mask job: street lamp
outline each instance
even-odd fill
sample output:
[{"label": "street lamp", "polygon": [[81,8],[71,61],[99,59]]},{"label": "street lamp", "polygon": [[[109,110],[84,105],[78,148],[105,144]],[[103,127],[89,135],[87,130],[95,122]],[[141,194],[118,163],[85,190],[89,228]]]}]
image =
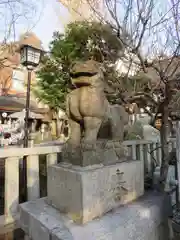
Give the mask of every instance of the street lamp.
[{"label": "street lamp", "polygon": [[[24,134],[24,148],[27,148],[28,146],[28,126],[29,114],[30,102],[31,74],[33,69],[38,66],[41,58],[42,53],[42,49],[41,48],[37,48],[31,45],[27,44],[22,44],[20,48],[21,64],[26,67],[28,72],[27,87],[26,101],[25,114]],[[21,201],[19,202],[23,202],[27,200],[27,175],[26,171],[27,167],[27,161],[26,156],[23,157],[22,166],[22,175],[20,173],[20,180],[22,191],[22,193],[19,200]],[[22,176],[22,181],[21,182],[21,178]]]},{"label": "street lamp", "polygon": [[24,140],[24,147],[28,147],[28,123],[29,115],[30,101],[30,97],[31,79],[31,73],[34,68],[38,66],[41,58],[42,53],[42,49],[34,47],[30,45],[25,44],[21,46],[20,51],[21,60],[21,64],[27,68],[28,72],[27,90],[26,99],[25,118],[24,135],[25,133]]}]

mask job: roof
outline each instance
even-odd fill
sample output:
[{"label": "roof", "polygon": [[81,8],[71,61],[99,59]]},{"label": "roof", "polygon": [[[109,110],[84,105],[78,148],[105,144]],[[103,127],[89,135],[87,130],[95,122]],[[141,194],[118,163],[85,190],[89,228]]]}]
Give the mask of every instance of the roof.
[{"label": "roof", "polygon": [[[26,100],[25,97],[20,97],[8,95],[6,96],[0,96],[0,110],[6,111],[12,111],[14,112],[19,111],[23,111],[21,110],[25,109],[26,104]],[[47,113],[48,111],[48,109],[47,109],[38,108],[37,104],[33,101],[31,99],[30,104],[30,110],[37,113]]]},{"label": "roof", "polygon": [[20,46],[25,45],[29,45],[38,49],[43,49],[42,47],[42,43],[38,37],[32,32],[26,32],[25,34],[21,35],[19,42],[19,44]]},{"label": "roof", "polygon": [[[172,59],[173,58],[168,58],[168,57],[164,59],[160,60],[158,60],[154,61],[154,66],[158,68],[161,72],[162,71],[166,72],[166,76],[170,79],[167,80],[174,80],[175,76],[180,73],[180,56],[177,56]],[[154,67],[150,67],[148,68],[147,69],[147,73],[145,73],[145,76],[149,78],[151,80],[152,84],[156,84],[160,81],[160,77],[158,73]]]},{"label": "roof", "polygon": [[[19,39],[20,40],[15,42],[4,44],[0,44],[0,59],[3,60],[4,60],[5,58],[6,62],[10,63],[8,66],[16,66],[20,64],[20,53],[19,51],[21,46],[24,45],[29,45],[35,47],[39,49],[43,49],[42,47],[42,43],[38,37],[32,32],[26,32],[26,33],[21,35]],[[7,63],[5,64],[7,67]]]}]

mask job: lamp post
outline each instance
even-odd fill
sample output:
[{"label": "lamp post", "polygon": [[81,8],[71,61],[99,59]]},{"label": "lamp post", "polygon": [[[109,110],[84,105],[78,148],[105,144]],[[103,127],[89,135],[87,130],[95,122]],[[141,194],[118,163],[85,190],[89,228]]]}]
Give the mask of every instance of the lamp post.
[{"label": "lamp post", "polygon": [[[26,99],[25,115],[24,132],[24,145],[23,143],[24,148],[27,148],[28,146],[28,122],[29,118],[30,100],[31,80],[31,74],[33,69],[38,66],[41,58],[42,53],[42,49],[38,48],[32,46],[27,44],[23,44],[20,49],[21,63],[21,64],[27,68],[28,74],[27,84]],[[19,176],[22,177],[22,180],[20,180],[20,184],[22,184],[20,187],[23,189],[22,194],[20,197],[20,202],[23,202],[27,200],[27,172],[26,174],[27,164],[26,157],[23,157],[22,166],[22,175]]]},{"label": "lamp post", "polygon": [[28,147],[28,125],[29,115],[30,101],[31,75],[33,69],[38,66],[41,58],[42,53],[42,49],[39,49],[34,47],[30,45],[22,45],[20,50],[21,58],[21,64],[26,67],[28,72],[27,87],[26,99],[25,116],[25,120],[24,131],[25,135],[24,140],[24,147]]}]

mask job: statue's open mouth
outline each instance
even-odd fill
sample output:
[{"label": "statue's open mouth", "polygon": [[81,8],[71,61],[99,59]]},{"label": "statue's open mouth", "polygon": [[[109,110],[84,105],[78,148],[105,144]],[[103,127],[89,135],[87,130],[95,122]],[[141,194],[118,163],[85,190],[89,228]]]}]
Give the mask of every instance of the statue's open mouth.
[{"label": "statue's open mouth", "polygon": [[78,88],[85,87],[86,86],[90,86],[90,83],[85,82],[81,82],[80,80],[80,82],[76,81],[73,81],[73,84]]},{"label": "statue's open mouth", "polygon": [[88,72],[78,72],[76,73],[70,73],[70,77],[72,78],[75,78],[84,77],[82,76],[87,77],[91,77],[96,75],[98,73],[96,72],[90,72],[92,73]]}]

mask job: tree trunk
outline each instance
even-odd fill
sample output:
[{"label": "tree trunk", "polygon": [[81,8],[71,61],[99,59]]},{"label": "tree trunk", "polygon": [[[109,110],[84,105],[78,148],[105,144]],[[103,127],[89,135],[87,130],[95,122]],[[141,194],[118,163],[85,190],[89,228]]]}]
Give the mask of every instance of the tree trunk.
[{"label": "tree trunk", "polygon": [[[180,187],[180,122],[178,121],[176,125],[176,150],[177,166],[177,172],[178,186],[177,185],[178,192],[176,199],[179,200],[180,198],[180,191],[179,193]],[[178,204],[178,209],[180,206],[179,206],[180,204]],[[180,202],[178,201],[177,201],[178,203]]]},{"label": "tree trunk", "polygon": [[166,95],[164,102],[162,106],[162,123],[160,131],[161,141],[162,160],[161,165],[160,188],[163,192],[165,188],[168,171],[169,163],[169,157],[168,140],[168,126],[169,110],[168,106],[169,104],[168,91],[168,87],[166,83],[165,92],[166,92],[165,97]]}]

